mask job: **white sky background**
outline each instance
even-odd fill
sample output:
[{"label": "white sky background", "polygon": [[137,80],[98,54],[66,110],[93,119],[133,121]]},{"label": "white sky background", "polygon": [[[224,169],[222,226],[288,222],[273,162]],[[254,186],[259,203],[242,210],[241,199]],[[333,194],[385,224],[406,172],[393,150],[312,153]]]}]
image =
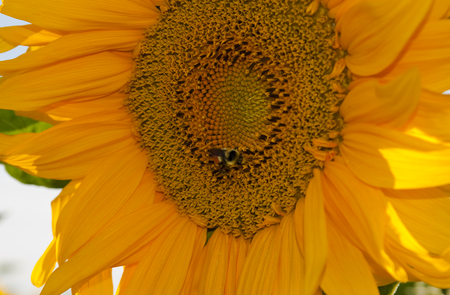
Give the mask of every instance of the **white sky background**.
[{"label": "white sky background", "polygon": [[[59,194],[60,190],[31,185],[25,185],[10,177],[1,164],[0,167],[0,289],[10,295],[38,295],[41,289],[32,285],[30,278],[34,265],[52,240],[51,223],[51,201]],[[0,55],[0,60],[11,59],[25,52],[27,47],[21,46]],[[25,24],[26,23],[0,14],[0,27]],[[113,279],[116,286],[119,281],[122,272],[120,268],[113,270]],[[63,294],[70,294],[69,290]]]}]

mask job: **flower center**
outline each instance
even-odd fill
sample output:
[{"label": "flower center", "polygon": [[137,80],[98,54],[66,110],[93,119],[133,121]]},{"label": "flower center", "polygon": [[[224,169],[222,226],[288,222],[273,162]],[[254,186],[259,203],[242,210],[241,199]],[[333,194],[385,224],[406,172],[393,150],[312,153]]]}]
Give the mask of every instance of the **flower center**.
[{"label": "flower center", "polygon": [[182,118],[186,126],[185,131],[187,139],[185,143],[192,153],[198,157],[199,161],[205,164],[211,163],[211,169],[214,170],[215,179],[227,177],[231,168],[243,168],[247,170],[266,161],[270,158],[270,151],[278,143],[282,141],[281,137],[286,126],[286,114],[290,108],[289,103],[289,87],[278,62],[273,62],[247,41],[229,37],[216,45],[213,41],[200,52],[198,58],[193,60],[189,72],[185,75],[186,81],[179,80],[178,100],[179,108],[176,116]]},{"label": "flower center", "polygon": [[169,9],[161,14],[158,24],[147,30],[145,40],[140,43],[135,63],[135,73],[128,89],[129,96],[125,103],[134,121],[141,146],[148,151],[149,165],[168,200],[176,204],[180,213],[190,216],[197,224],[210,228],[219,228],[226,233],[251,237],[261,228],[280,221],[285,214],[294,208],[296,201],[304,196],[313,169],[323,167],[323,161],[331,159],[336,154],[342,120],[337,112],[338,106],[344,97],[347,77],[340,60],[344,53],[334,49],[334,22],[326,17],[327,11],[322,7],[313,15],[307,14],[309,1],[276,1],[270,0],[204,1],[168,0]]}]

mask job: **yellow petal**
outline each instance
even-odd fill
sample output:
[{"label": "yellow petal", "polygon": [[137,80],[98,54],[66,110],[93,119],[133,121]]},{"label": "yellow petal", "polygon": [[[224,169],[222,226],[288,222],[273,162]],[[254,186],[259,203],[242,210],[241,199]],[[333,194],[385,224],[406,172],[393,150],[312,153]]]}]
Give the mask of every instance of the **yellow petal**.
[{"label": "yellow petal", "polygon": [[147,205],[150,205],[154,203],[154,200],[156,191],[155,191],[157,184],[156,180],[154,178],[154,174],[148,170],[145,170],[141,181],[127,202],[121,206],[120,210],[114,218],[113,220],[117,219]]},{"label": "yellow petal", "polygon": [[422,77],[422,85],[431,90],[441,93],[450,88],[450,78],[448,74],[450,71],[450,53],[448,49],[450,46],[450,19],[445,19],[431,22],[426,24],[417,37],[413,39],[405,52],[393,66],[381,74],[385,76],[394,77],[398,75],[407,69],[413,67],[417,67],[421,73]]},{"label": "yellow petal", "polygon": [[159,294],[176,295],[180,292],[185,280],[194,249],[197,226],[186,217],[180,218],[175,223],[174,227],[167,230],[151,244],[146,255],[142,261],[140,261],[127,287],[125,294]]},{"label": "yellow petal", "polygon": [[386,209],[387,201],[385,197],[380,190],[365,184],[355,177],[344,163],[341,157],[336,157],[334,162],[327,162],[324,169],[323,186],[323,190],[325,198],[325,209],[330,222],[334,224],[341,234],[353,244],[366,253],[382,266],[388,273],[398,280],[402,281],[406,281],[406,274],[404,270],[393,262],[387,255],[384,249],[384,235],[386,221],[384,213]]},{"label": "yellow petal", "polygon": [[353,6],[358,3],[365,0],[330,0],[327,5],[329,9],[328,16],[335,18],[336,27],[337,31],[341,32],[341,27],[342,23],[339,21],[344,14]]},{"label": "yellow petal", "polygon": [[228,270],[229,250],[229,236],[216,229],[208,242],[208,247],[204,264],[202,269],[202,273],[200,278],[199,293],[200,295],[217,294],[219,295],[224,293]]},{"label": "yellow petal", "polygon": [[58,196],[51,202],[52,214],[52,232],[55,238],[56,234],[56,224],[60,214],[62,210],[67,203],[73,195],[76,190],[81,184],[81,180],[72,180],[66,185]]},{"label": "yellow petal", "polygon": [[241,235],[240,237],[236,238],[233,236],[229,236],[229,252],[228,267],[227,276],[224,294],[227,295],[236,295],[237,284],[239,280],[240,276],[247,254],[250,242]]},{"label": "yellow petal", "polygon": [[379,0],[377,1],[362,1],[351,7],[339,21],[338,25],[341,26],[341,35],[340,42],[342,46],[348,53],[345,59],[347,67],[354,73],[358,75],[367,76],[379,73],[390,65],[397,57],[427,15],[433,1],[429,0],[418,1],[410,0],[393,1],[389,0]]},{"label": "yellow petal", "polygon": [[19,144],[28,140],[32,138],[36,134],[32,133],[23,133],[12,136],[10,135],[0,134],[0,155],[5,155],[9,153],[10,153],[11,148],[13,148]]},{"label": "yellow petal", "polygon": [[1,13],[35,24],[43,28],[66,31],[83,31],[101,29],[146,29],[151,25],[155,23],[158,13],[148,7],[151,3],[144,5],[142,1],[138,1],[128,0],[124,1],[118,0],[109,0],[93,1],[83,0],[79,1],[59,0],[48,2],[39,2],[28,0],[4,0],[1,9]]},{"label": "yellow petal", "polygon": [[304,222],[305,208],[305,198],[301,198],[297,201],[294,215],[294,219],[297,243],[302,254],[304,256],[305,252],[304,245]]},{"label": "yellow petal", "polygon": [[314,294],[318,289],[324,273],[327,256],[327,250],[328,246],[326,228],[326,219],[324,207],[324,197],[322,187],[322,178],[321,171],[315,168],[314,173],[314,177],[310,182],[306,193],[304,215],[304,237],[305,259],[305,271],[304,294]]},{"label": "yellow petal", "polygon": [[376,80],[371,80],[359,84],[351,90],[340,107],[340,112],[346,123],[370,123],[378,125],[385,125],[394,128],[402,128],[411,118],[418,104],[421,91],[420,84],[420,74],[416,69],[412,69],[387,84],[381,84]]},{"label": "yellow petal", "polygon": [[[185,294],[193,295],[197,295],[199,294],[200,282],[201,284],[200,279],[202,275],[205,264],[207,253],[208,253],[209,243],[207,243],[203,248],[199,257],[198,262],[196,266],[196,270],[195,268],[192,273],[190,270],[190,274],[188,274],[188,277],[192,279],[191,285],[191,289],[184,289]],[[189,275],[192,274],[193,272],[193,276]]]},{"label": "yellow petal", "polygon": [[[82,178],[96,165],[104,159],[116,153],[126,147],[133,146],[137,151],[139,148],[135,146],[135,141],[131,136],[130,123],[126,122],[108,122],[82,123],[78,124],[79,121],[75,120],[56,126],[41,133],[35,134],[19,144],[8,149],[9,154],[4,156],[0,156],[0,159],[5,162],[18,167],[27,172],[44,178],[65,179],[71,179]],[[127,114],[122,111],[125,116]]]},{"label": "yellow petal", "polygon": [[238,282],[241,275],[242,270],[244,266],[247,255],[249,250],[250,244],[249,240],[245,239],[241,237],[237,240],[238,244],[238,250],[236,261],[236,282]]},{"label": "yellow petal", "polygon": [[65,262],[61,262],[59,267],[52,274],[42,290],[41,295],[57,295],[63,292],[75,284],[115,265],[114,261],[119,261],[131,255],[136,251],[146,245],[160,235],[175,219],[179,218],[179,214],[175,212],[175,207],[164,202],[145,207],[126,216],[116,222],[111,224],[95,236],[74,254],[70,259]]},{"label": "yellow petal", "polygon": [[430,189],[407,190],[392,190],[386,189],[382,191],[389,197],[391,202],[399,217],[406,227],[417,241],[431,253],[438,255],[443,254],[450,245],[450,230],[448,226],[450,223],[450,200],[444,192],[437,188],[428,188]]},{"label": "yellow petal", "polygon": [[61,123],[59,120],[55,120],[54,117],[50,116],[47,114],[37,111],[17,111],[14,113],[18,116],[21,116],[33,119],[37,121],[45,122],[50,124],[53,125],[57,125],[57,124]]},{"label": "yellow petal", "polygon": [[103,97],[98,97],[87,100],[87,99],[72,100],[68,101],[59,102],[40,108],[38,111],[46,114],[52,118],[57,117],[62,117],[70,119],[76,118],[82,116],[99,112],[108,111],[116,111],[124,107],[123,102],[127,95],[124,93],[117,92]]},{"label": "yellow petal", "polygon": [[358,178],[371,185],[384,188],[404,189],[433,187],[450,183],[450,148],[442,145],[430,143],[394,130],[367,124],[350,124],[341,131],[344,140],[340,147],[340,151],[347,165]]},{"label": "yellow petal", "polygon": [[439,288],[446,288],[450,287],[450,262],[446,261],[442,258],[433,256],[415,240],[413,236],[409,232],[400,219],[392,205],[388,203],[387,212],[388,220],[386,234],[386,242],[387,250],[394,259],[405,268],[408,273],[411,273],[414,277],[426,282]]},{"label": "yellow petal", "polygon": [[[279,267],[276,292],[272,295],[288,295],[309,294],[303,292],[305,281],[305,275],[304,270],[305,262],[296,241],[296,237],[294,221],[294,214],[291,213],[285,216],[284,216],[280,225],[281,235],[281,245],[279,255]],[[318,288],[314,288],[310,294],[315,294]],[[326,242],[324,247],[328,246]],[[320,280],[318,283],[322,280],[320,275]],[[314,277],[312,279],[317,280]]]},{"label": "yellow petal", "polygon": [[113,295],[112,270],[108,269],[91,278],[87,283],[86,283],[78,290],[77,295]]},{"label": "yellow petal", "polygon": [[134,146],[120,151],[113,156],[109,157],[105,163],[95,167],[95,170],[88,174],[75,194],[65,206],[63,214],[60,215],[56,227],[56,235],[60,235],[60,243],[58,251],[59,257],[58,261],[64,261],[93,236],[98,231],[103,227],[121,210],[123,205],[128,201],[139,184],[147,167],[147,157],[145,152]]},{"label": "yellow petal", "polygon": [[123,268],[123,274],[122,274],[120,282],[116,291],[116,295],[121,295],[125,294],[126,291],[125,291],[128,286],[129,282],[130,282],[137,267],[138,263],[134,263],[136,264],[126,265]]},{"label": "yellow petal", "polygon": [[429,18],[431,20],[448,18],[450,15],[450,3],[446,0],[435,0],[432,7]]},{"label": "yellow petal", "polygon": [[43,286],[46,282],[50,276],[54,269],[56,264],[56,241],[54,238],[47,248],[34,267],[31,276],[31,281],[34,286],[39,287]]},{"label": "yellow petal", "polygon": [[40,46],[45,45],[59,38],[60,35],[50,31],[41,28],[35,25],[31,24],[32,25],[0,27],[0,53],[5,52],[19,45],[28,46]]},{"label": "yellow petal", "polygon": [[0,62],[0,75],[10,74],[16,71],[25,70],[30,70],[39,67],[48,65],[70,59],[78,58],[92,54],[110,50],[113,51],[132,51],[136,46],[138,40],[143,38],[143,30],[118,30],[110,31],[102,30],[100,31],[89,31],[65,35],[53,42],[35,51],[30,52],[13,59]]},{"label": "yellow petal", "polygon": [[128,82],[131,76],[131,70],[132,64],[131,53],[121,53],[103,52],[63,62],[17,75],[2,80],[0,84],[0,108],[25,111],[30,111],[38,109],[49,104],[64,100],[73,99],[89,96],[100,96],[109,94],[117,91],[122,88],[124,84]]},{"label": "yellow petal", "polygon": [[250,249],[239,280],[236,294],[239,295],[255,294],[264,295],[270,295],[272,293],[278,272],[278,265],[281,243],[281,232],[278,224],[259,231],[253,238]]},{"label": "yellow petal", "polygon": [[321,285],[326,294],[335,294],[358,295],[362,294],[373,295],[378,295],[379,293],[377,286],[373,278],[368,264],[360,250],[353,245],[340,233],[342,229],[336,229],[332,222],[327,225],[328,232],[329,246],[329,252],[325,274]]},{"label": "yellow petal", "polygon": [[[190,263],[188,272],[180,295],[189,295],[191,294],[190,290],[194,281],[194,277],[198,269],[199,277],[201,272],[201,267],[197,267],[200,263],[200,259],[203,248],[206,242],[206,228],[197,227],[197,231],[196,238],[192,258]],[[203,256],[206,258],[206,255]],[[200,264],[203,265],[203,263]]]},{"label": "yellow petal", "polygon": [[413,118],[411,120],[406,128],[406,133],[430,142],[446,144],[450,143],[450,131],[447,127],[450,123],[450,100],[448,95],[444,95],[425,90],[423,90],[421,94],[420,101]]}]

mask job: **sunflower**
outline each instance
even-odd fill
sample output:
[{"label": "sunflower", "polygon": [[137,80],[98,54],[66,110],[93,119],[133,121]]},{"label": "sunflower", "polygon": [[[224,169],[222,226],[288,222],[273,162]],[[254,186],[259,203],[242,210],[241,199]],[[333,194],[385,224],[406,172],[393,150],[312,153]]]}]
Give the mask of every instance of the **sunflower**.
[{"label": "sunflower", "polygon": [[55,125],[42,133],[0,137],[0,160],[40,177],[72,180],[52,203],[54,238],[32,272],[32,282],[37,286],[44,286],[41,295],[59,294],[72,287],[73,294],[112,294],[111,267],[125,266],[117,294],[314,294],[378,294],[377,286],[394,282],[423,281],[440,288],[450,288],[450,131],[450,100],[440,93],[450,88],[450,2],[443,0],[282,0],[166,0],[41,0],[5,0],[0,12],[32,24],[0,29],[3,52],[19,45],[30,46],[28,52],[13,60],[0,62],[0,107]]}]

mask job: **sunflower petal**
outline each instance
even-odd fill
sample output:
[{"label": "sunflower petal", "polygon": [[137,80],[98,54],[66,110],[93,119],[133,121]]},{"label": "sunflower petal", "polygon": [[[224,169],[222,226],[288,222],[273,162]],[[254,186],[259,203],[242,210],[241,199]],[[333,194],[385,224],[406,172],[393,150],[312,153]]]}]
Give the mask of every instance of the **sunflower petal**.
[{"label": "sunflower petal", "polygon": [[[441,255],[450,247],[450,230],[448,226],[450,223],[450,200],[444,192],[437,188],[428,188],[430,189],[407,190],[394,190],[386,189],[382,191],[391,199],[389,199],[401,220],[416,240],[431,253],[435,254],[436,256]],[[433,215],[433,219],[428,217]]]},{"label": "sunflower petal", "polygon": [[386,241],[387,249],[393,258],[405,268],[407,272],[412,274],[416,278],[428,283],[439,288],[446,288],[450,287],[450,263],[439,257],[434,257],[424,248],[419,244],[409,232],[400,219],[392,205],[388,202],[387,211],[388,220],[386,234]]},{"label": "sunflower petal", "polygon": [[381,84],[375,80],[371,80],[359,84],[351,90],[340,107],[340,112],[346,123],[369,123],[379,125],[386,125],[393,128],[402,128],[411,118],[419,102],[421,90],[420,85],[420,72],[416,69],[412,69],[387,84]]},{"label": "sunflower petal", "polygon": [[407,69],[413,67],[417,67],[421,73],[422,77],[422,85],[426,88],[441,93],[450,88],[450,78],[448,74],[450,71],[450,49],[450,20],[446,19],[427,23],[417,37],[412,40],[410,45],[395,65],[385,73],[381,73],[386,76],[395,77]]},{"label": "sunflower petal", "polygon": [[44,66],[70,59],[78,58],[92,54],[110,50],[119,51],[132,51],[135,47],[138,40],[143,38],[143,30],[120,30],[110,31],[103,30],[99,31],[92,31],[76,33],[62,36],[61,38],[38,50],[24,54],[14,59],[0,62],[0,75],[10,74],[16,71],[25,70],[31,70],[38,67]]},{"label": "sunflower petal", "polygon": [[348,166],[356,176],[368,184],[379,187],[400,189],[423,188],[444,185],[450,183],[450,148],[437,144],[430,143],[395,130],[367,124],[350,124],[342,130],[343,142],[340,147],[340,151]]},{"label": "sunflower petal", "polygon": [[258,232],[254,237],[252,241],[251,246],[238,283],[237,295],[251,294],[268,295],[272,294],[277,275],[279,256],[281,244],[280,229],[278,225],[274,225]]},{"label": "sunflower petal", "polygon": [[423,90],[420,98],[420,102],[414,116],[406,129],[407,134],[420,138],[427,141],[442,144],[446,144],[450,143],[450,131],[447,127],[450,123],[450,100],[448,95],[444,95],[425,90]]},{"label": "sunflower petal", "polygon": [[[188,274],[192,280],[190,289],[184,289],[185,294],[193,295],[197,295],[199,294],[200,282],[201,284],[200,279],[202,275],[206,260],[206,257],[208,252],[209,244],[207,243],[203,248],[201,252],[199,257],[198,262],[196,265],[196,269],[192,269],[193,271],[192,273]],[[206,241],[206,237],[205,235],[205,239]]]},{"label": "sunflower petal", "polygon": [[5,155],[9,153],[12,148],[21,143],[31,139],[36,134],[34,133],[21,133],[13,136],[9,135],[1,134],[0,132],[0,155]]},{"label": "sunflower petal", "polygon": [[450,15],[450,3],[446,0],[435,0],[430,13],[429,19],[431,20],[448,18]]},{"label": "sunflower petal", "polygon": [[340,230],[335,229],[333,224],[329,223],[327,227],[328,231],[329,246],[329,255],[327,261],[327,265],[324,277],[321,285],[326,294],[335,294],[358,295],[362,294],[373,295],[378,295],[379,291],[371,273],[369,266],[364,256],[359,249],[346,240],[346,238],[340,234]]},{"label": "sunflower petal", "polygon": [[147,157],[145,152],[141,152],[138,148],[132,146],[118,152],[102,165],[97,166],[95,170],[88,174],[82,183],[80,188],[71,199],[69,203],[65,205],[63,214],[59,217],[56,228],[56,235],[60,235],[61,242],[59,250],[59,262],[64,261],[93,236],[98,231],[107,224],[112,217],[117,214],[131,196],[139,184],[147,167]]},{"label": "sunflower petal", "polygon": [[64,100],[79,98],[89,96],[97,96],[106,95],[117,91],[122,88],[126,81],[130,80],[132,63],[131,53],[121,53],[103,52],[76,59],[70,60],[10,77],[0,83],[0,108],[25,111],[30,111],[38,109],[46,105]]},{"label": "sunflower petal", "polygon": [[124,107],[123,102],[127,95],[124,93],[117,92],[106,96],[94,98],[87,100],[86,99],[58,102],[42,107],[38,111],[46,114],[50,116],[51,118],[56,117],[61,117],[71,119],[91,114],[103,112],[108,111],[116,111]]},{"label": "sunflower petal", "polygon": [[180,291],[180,295],[191,295],[190,291],[192,286],[197,269],[202,269],[199,267],[202,250],[206,242],[206,228],[197,227],[196,241],[194,247],[193,253],[186,279],[181,292]]},{"label": "sunflower petal", "polygon": [[310,293],[304,293],[303,290],[305,282],[304,265],[305,262],[296,241],[296,237],[294,221],[294,214],[289,214],[284,216],[280,225],[281,237],[281,244],[279,256],[279,266],[276,291],[273,295],[315,294],[317,288],[308,288],[314,291]]},{"label": "sunflower petal", "polygon": [[101,29],[145,29],[156,22],[156,18],[159,14],[150,8],[141,1],[125,0],[127,1],[115,0],[105,0],[93,1],[79,0],[75,1],[65,0],[56,0],[49,2],[22,0],[4,0],[0,12],[9,16],[27,21],[43,28],[56,30],[69,31],[83,31]]},{"label": "sunflower petal", "polygon": [[[114,223],[110,225],[88,242],[68,260],[60,263],[60,266],[52,274],[42,290],[41,295],[56,295],[63,292],[75,284],[92,276],[106,269],[113,267],[115,261],[119,261],[133,254],[133,252],[143,247],[160,235],[174,220],[174,218],[179,216],[174,207],[166,203],[159,203],[145,207],[126,216]],[[97,254],[102,252],[102,256]]]},{"label": "sunflower petal", "polygon": [[352,243],[361,249],[376,261],[392,276],[400,281],[406,281],[406,274],[404,270],[396,265],[387,255],[384,249],[385,213],[387,202],[385,197],[380,190],[367,185],[355,177],[344,163],[341,157],[336,157],[335,162],[327,162],[324,170],[323,185],[323,190],[325,198],[325,208],[328,216],[331,223],[335,224],[340,233]]},{"label": "sunflower petal", "polygon": [[92,278],[81,287],[76,294],[79,295],[112,295],[113,293],[112,273],[112,269],[108,269],[103,271],[97,275]]},{"label": "sunflower petal", "polygon": [[200,280],[199,291],[199,295],[218,294],[222,294],[224,293],[228,269],[229,251],[229,239],[228,235],[224,234],[219,230],[216,230],[208,242],[208,250],[206,255],[206,259],[203,266]]},{"label": "sunflower petal", "polygon": [[249,244],[248,240],[244,239],[243,236],[236,238],[233,236],[229,236],[229,243],[230,247],[229,252],[228,268],[225,288],[224,295],[236,295],[237,284],[239,280],[242,269],[248,252]]},{"label": "sunflower petal", "polygon": [[[0,157],[1,160],[7,163],[18,167],[31,174],[46,178],[61,179],[74,179],[83,177],[98,163],[105,157],[110,156],[127,146],[133,146],[134,142],[130,134],[130,123],[126,122],[112,122],[76,124],[72,121],[65,124],[61,124],[55,127],[29,137],[24,141],[19,144],[8,149],[9,154]],[[27,136],[20,135],[19,139]]]},{"label": "sunflower petal", "polygon": [[144,259],[140,261],[127,287],[125,294],[159,294],[176,295],[180,292],[185,280],[194,249],[197,226],[186,217],[180,218],[175,222],[175,226],[171,229],[166,231],[151,244]]},{"label": "sunflower petal", "polygon": [[0,54],[14,48],[19,45],[26,46],[40,46],[45,45],[59,38],[61,35],[43,29],[35,25],[30,25],[16,26],[0,27]]},{"label": "sunflower petal", "polygon": [[351,7],[339,21],[338,26],[341,26],[341,35],[340,42],[342,46],[348,53],[345,59],[347,67],[354,73],[358,75],[365,76],[377,74],[389,66],[396,59],[411,37],[416,31],[426,16],[433,2],[432,0],[417,1],[413,0],[394,1],[388,0],[378,0],[376,1],[362,1]]},{"label": "sunflower petal", "polygon": [[138,263],[134,263],[136,264],[125,265],[123,268],[123,274],[122,274],[120,282],[116,291],[116,295],[124,295],[129,283],[130,282],[137,267]]},{"label": "sunflower petal", "polygon": [[34,267],[31,276],[31,281],[34,286],[39,287],[43,286],[46,282],[50,276],[54,269],[56,264],[56,241],[57,240],[53,239]]},{"label": "sunflower petal", "polygon": [[326,219],[324,207],[324,199],[322,187],[322,176],[320,170],[316,169],[314,171],[314,177],[310,182],[307,191],[305,200],[304,231],[305,262],[305,279],[304,284],[305,294],[314,294],[317,290],[324,274],[327,257],[327,250],[328,246],[326,228]]}]

